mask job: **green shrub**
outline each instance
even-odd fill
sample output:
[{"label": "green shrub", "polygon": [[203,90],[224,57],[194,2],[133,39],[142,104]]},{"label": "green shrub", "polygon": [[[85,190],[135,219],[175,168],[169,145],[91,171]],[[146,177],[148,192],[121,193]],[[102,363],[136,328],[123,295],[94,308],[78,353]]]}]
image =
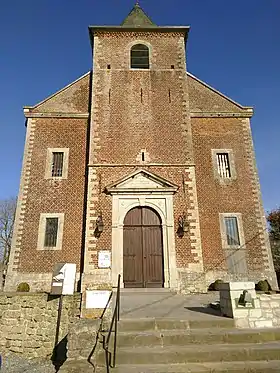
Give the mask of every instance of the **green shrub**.
[{"label": "green shrub", "polygon": [[211,283],[208,290],[213,291],[218,291],[220,290],[219,285],[224,282],[223,280],[219,279],[215,280],[212,284]]},{"label": "green shrub", "polygon": [[17,288],[17,292],[28,292],[30,291],[30,287],[28,283],[22,282],[24,283],[20,283]]},{"label": "green shrub", "polygon": [[263,292],[267,292],[271,290],[271,287],[268,281],[266,280],[263,280],[259,281],[256,285],[256,290],[263,291]]},{"label": "green shrub", "polygon": [[214,282],[215,291],[216,289],[217,291],[220,290],[220,286],[219,285],[224,282],[222,281],[224,280],[218,279]]}]

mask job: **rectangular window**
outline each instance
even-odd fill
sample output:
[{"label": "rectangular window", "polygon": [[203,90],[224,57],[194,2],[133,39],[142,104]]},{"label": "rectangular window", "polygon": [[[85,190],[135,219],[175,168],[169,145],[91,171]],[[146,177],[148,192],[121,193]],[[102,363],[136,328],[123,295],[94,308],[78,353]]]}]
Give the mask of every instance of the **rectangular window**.
[{"label": "rectangular window", "polygon": [[46,166],[45,171],[45,179],[53,179],[60,180],[67,179],[68,177],[69,154],[69,148],[47,148]]},{"label": "rectangular window", "polygon": [[52,177],[62,177],[63,173],[63,163],[64,153],[62,152],[53,152],[52,155]]},{"label": "rectangular window", "polygon": [[217,160],[218,173],[221,178],[231,178],[231,174],[229,158],[229,154],[227,153],[218,153],[216,154]]},{"label": "rectangular window", "polygon": [[54,217],[50,218],[46,218],[45,234],[44,243],[44,247],[56,247],[57,243],[58,225],[58,221],[59,219]]},{"label": "rectangular window", "polygon": [[225,260],[227,265],[228,273],[238,275],[247,273],[247,254],[242,218],[242,214],[234,212],[229,212],[225,213],[220,213],[219,215],[221,234],[222,243],[222,247],[224,250]]},{"label": "rectangular window", "polygon": [[238,226],[238,222],[237,217],[224,217],[226,233],[227,245],[230,246],[239,246],[240,244],[240,239]]}]

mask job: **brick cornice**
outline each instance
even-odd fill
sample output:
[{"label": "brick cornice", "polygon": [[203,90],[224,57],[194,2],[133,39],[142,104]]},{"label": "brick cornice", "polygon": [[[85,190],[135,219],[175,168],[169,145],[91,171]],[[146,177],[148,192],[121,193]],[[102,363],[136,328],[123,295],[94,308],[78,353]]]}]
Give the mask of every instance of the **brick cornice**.
[{"label": "brick cornice", "polygon": [[192,119],[193,118],[211,118],[215,117],[217,118],[221,117],[226,118],[226,117],[247,118],[251,118],[253,115],[253,111],[241,112],[197,112],[191,111],[190,115]]},{"label": "brick cornice", "polygon": [[[57,112],[41,113],[35,113],[24,111],[24,114],[26,118],[83,118],[87,119],[89,117],[89,113],[61,113]],[[253,112],[236,112],[232,113],[228,112],[195,112],[191,111],[190,114],[191,118],[195,118],[224,117],[229,117],[246,118],[250,118],[253,116]]]},{"label": "brick cornice", "polygon": [[61,113],[57,112],[41,113],[35,113],[24,110],[24,114],[26,118],[79,118],[79,119],[83,118],[87,119],[89,117],[89,113]]},{"label": "brick cornice", "polygon": [[177,164],[153,163],[143,164],[136,163],[134,164],[125,163],[119,164],[102,163],[98,163],[88,164],[88,167],[185,167],[194,166],[196,165],[192,162],[189,163]]}]

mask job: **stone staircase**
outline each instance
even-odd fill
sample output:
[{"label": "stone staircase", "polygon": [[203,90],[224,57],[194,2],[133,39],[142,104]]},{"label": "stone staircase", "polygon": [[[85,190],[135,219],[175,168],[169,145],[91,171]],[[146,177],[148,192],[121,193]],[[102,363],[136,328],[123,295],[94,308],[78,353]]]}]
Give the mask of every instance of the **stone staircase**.
[{"label": "stone staircase", "polygon": [[[166,373],[171,372],[175,373],[184,372],[204,373],[225,372],[254,372],[265,373],[280,372],[280,329],[265,329],[245,330],[235,328],[233,320],[220,318],[216,319],[195,321],[162,319],[152,319],[124,320],[120,321],[118,337],[117,366],[112,372],[119,373]],[[100,354],[97,361],[98,365],[97,373],[107,372],[104,366],[104,354]]]},{"label": "stone staircase", "polygon": [[[119,322],[117,361],[117,367],[109,371],[113,373],[178,373],[182,372],[205,373],[237,373],[244,372],[267,373],[280,372],[280,329],[235,329],[233,319],[213,317],[211,319],[189,320],[157,319],[124,319]],[[73,373],[106,373],[104,349],[101,347],[93,365],[84,360],[67,361],[58,372]]]}]

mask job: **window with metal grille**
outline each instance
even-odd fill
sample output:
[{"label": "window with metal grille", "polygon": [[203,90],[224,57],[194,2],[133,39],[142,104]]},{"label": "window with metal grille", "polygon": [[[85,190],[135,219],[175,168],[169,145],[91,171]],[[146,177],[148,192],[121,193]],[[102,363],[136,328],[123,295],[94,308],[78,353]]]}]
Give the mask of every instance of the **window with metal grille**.
[{"label": "window with metal grille", "polygon": [[62,177],[63,169],[63,163],[64,153],[62,152],[53,152],[52,165],[52,177]]},{"label": "window with metal grille", "polygon": [[136,45],[134,45],[131,49],[131,68],[138,69],[149,69],[149,49],[146,45],[138,44]]},{"label": "window with metal grille", "polygon": [[219,176],[222,178],[231,178],[231,174],[229,158],[229,154],[227,153],[217,153],[217,163]]},{"label": "window with metal grille", "polygon": [[240,239],[238,225],[238,221],[236,217],[225,217],[225,224],[227,241],[227,245],[230,246],[239,246],[240,244]]},{"label": "window with metal grille", "polygon": [[58,224],[58,218],[46,218],[45,234],[44,243],[44,247],[56,247],[57,242]]}]

